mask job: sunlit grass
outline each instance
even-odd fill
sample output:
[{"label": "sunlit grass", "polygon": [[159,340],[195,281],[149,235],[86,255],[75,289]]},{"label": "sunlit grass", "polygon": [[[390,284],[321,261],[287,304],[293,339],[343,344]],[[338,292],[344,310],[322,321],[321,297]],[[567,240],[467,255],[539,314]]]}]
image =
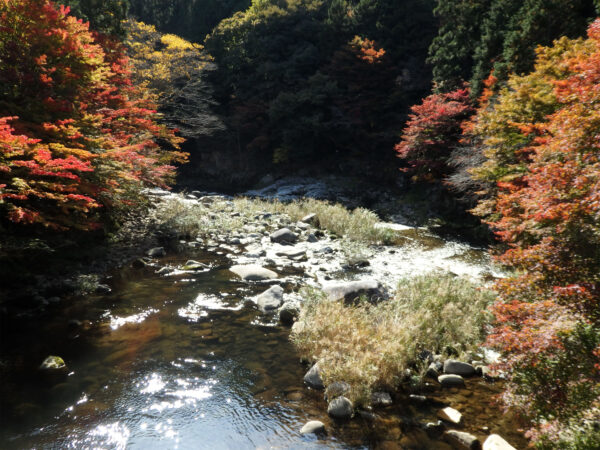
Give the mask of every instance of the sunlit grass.
[{"label": "sunlit grass", "polygon": [[396,390],[408,374],[407,369],[415,376],[419,373],[418,354],[423,350],[442,352],[447,345],[463,353],[473,349],[484,339],[484,326],[489,318],[486,308],[494,299],[494,293],[480,289],[470,281],[445,275],[431,274],[401,281],[394,299],[375,305],[365,303],[355,306],[347,306],[342,302],[332,302],[316,291],[305,291],[306,300],[299,320],[301,324],[292,335],[292,340],[304,358],[314,362],[319,361],[325,385],[337,381],[345,381],[353,387],[350,393],[351,400],[360,405],[368,404],[371,392],[379,389]]},{"label": "sunlit grass", "polygon": [[312,213],[316,214],[319,222],[319,227],[323,229],[350,240],[366,243],[388,243],[394,241],[395,233],[389,230],[375,228],[375,224],[380,221],[377,215],[373,212],[364,208],[358,208],[350,210],[339,204],[333,204],[325,201],[308,198],[289,202],[271,201],[257,199],[239,198],[234,200],[237,211],[251,211],[255,212],[266,211],[273,213],[287,214],[293,222],[297,222],[307,215]]},{"label": "sunlit grass", "polygon": [[[394,232],[386,229],[375,228],[375,224],[380,221],[376,214],[364,208],[349,210],[341,205],[313,199],[303,199],[290,202],[269,201],[257,199],[237,198],[232,201],[217,199],[206,205],[199,202],[186,202],[181,195],[162,200],[153,214],[154,220],[186,236],[202,236],[214,233],[221,233],[241,228],[245,223],[253,221],[262,213],[278,214],[288,218],[290,223],[298,222],[307,215],[313,213],[317,215],[319,228],[349,240],[364,244],[387,243],[393,242],[396,236]],[[231,213],[239,213],[234,217]]]}]

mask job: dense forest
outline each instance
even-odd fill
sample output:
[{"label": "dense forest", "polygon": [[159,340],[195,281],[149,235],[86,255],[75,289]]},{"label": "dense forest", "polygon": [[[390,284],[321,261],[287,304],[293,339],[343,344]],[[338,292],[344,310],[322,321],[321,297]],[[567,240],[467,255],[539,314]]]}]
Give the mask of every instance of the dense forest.
[{"label": "dense forest", "polygon": [[265,176],[344,174],[386,186],[419,186],[420,192],[442,192],[459,212],[477,218],[494,236],[491,253],[513,275],[497,280],[486,344],[504,356],[498,366],[508,377],[503,404],[527,420],[528,438],[541,448],[596,448],[600,443],[600,25],[599,0],[75,0],[59,3],[47,0],[0,0],[0,228],[4,261],[49,235],[59,241],[70,232],[107,236],[121,226],[130,211],[146,207],[145,188],[175,184],[178,171],[180,185],[235,191],[255,184]]}]

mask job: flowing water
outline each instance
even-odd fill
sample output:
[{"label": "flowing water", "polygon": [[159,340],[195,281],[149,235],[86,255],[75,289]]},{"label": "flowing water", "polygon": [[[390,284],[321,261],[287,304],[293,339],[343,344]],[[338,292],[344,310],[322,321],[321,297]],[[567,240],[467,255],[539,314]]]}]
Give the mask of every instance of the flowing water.
[{"label": "flowing water", "polygon": [[[4,368],[1,382],[2,422],[0,426],[0,449],[48,448],[167,449],[321,448],[444,448],[442,443],[430,440],[418,425],[434,420],[438,406],[417,406],[398,396],[395,406],[377,412],[378,418],[357,418],[345,424],[328,419],[322,393],[306,389],[301,381],[306,370],[288,339],[289,330],[256,310],[246,299],[265,289],[265,285],[242,283],[234,279],[229,271],[217,267],[227,264],[226,257],[199,251],[165,258],[162,263],[181,264],[191,257],[216,267],[205,272],[164,277],[149,268],[140,270],[126,268],[115,271],[108,281],[113,291],[105,295],[89,295],[54,307],[46,319],[11,320],[3,325],[1,346]],[[525,445],[514,418],[501,412],[491,401],[500,386],[476,379],[468,381],[468,390],[433,394],[434,398],[461,411],[465,417],[464,428],[482,438],[496,431],[518,447]],[[60,384],[41,384],[36,367],[47,355],[61,355],[68,364],[70,375]],[[305,422],[316,419],[325,422],[329,432],[326,438],[304,437],[298,432]]]}]

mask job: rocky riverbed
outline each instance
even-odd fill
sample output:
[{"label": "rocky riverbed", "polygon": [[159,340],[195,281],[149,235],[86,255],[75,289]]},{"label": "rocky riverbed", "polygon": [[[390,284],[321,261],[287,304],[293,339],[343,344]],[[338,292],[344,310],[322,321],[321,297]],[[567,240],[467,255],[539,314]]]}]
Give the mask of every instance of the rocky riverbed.
[{"label": "rocky riverbed", "polygon": [[[167,206],[171,225],[192,209],[207,219],[206,226],[187,227],[179,225],[163,231],[162,245],[154,246],[103,281],[107,288],[81,299],[62,302],[61,319],[35,325],[40,336],[57,333],[61,338],[42,341],[11,342],[14,348],[3,347],[3,362],[9,366],[3,397],[22,425],[12,425],[1,435],[6,448],[82,443],[109,448],[136,448],[158,439],[168,448],[193,444],[205,432],[207,448],[241,448],[263,446],[303,447],[466,448],[510,448],[498,434],[519,449],[525,442],[512,415],[504,415],[490,402],[501,386],[486,375],[486,354],[478,361],[457,361],[430,354],[429,380],[423,391],[378,393],[371,409],[357,410],[345,400],[343,383],[324,394],[307,373],[319,371],[301,365],[287,337],[303,303],[302,287],[320,288],[332,299],[366,296],[379,301],[391,295],[400,279],[437,270],[484,281],[501,275],[482,250],[437,237],[426,229],[399,223],[380,223],[376,226],[393,234],[394,245],[359,243],[320,227],[318,215],[308,213],[297,221],[284,212],[254,209],[231,197],[199,192],[181,195],[151,190],[159,217]],[[28,376],[24,386],[18,375],[42,363],[48,355],[59,355],[69,369],[60,382],[33,389],[34,376]],[[30,344],[31,355],[17,358],[24,344]]]}]

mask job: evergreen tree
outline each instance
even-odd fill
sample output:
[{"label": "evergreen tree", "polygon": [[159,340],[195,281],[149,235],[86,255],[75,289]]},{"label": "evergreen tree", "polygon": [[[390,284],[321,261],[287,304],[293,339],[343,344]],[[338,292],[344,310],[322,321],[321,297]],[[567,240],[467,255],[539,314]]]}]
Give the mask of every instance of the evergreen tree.
[{"label": "evergreen tree", "polygon": [[126,19],[129,5],[128,0],[65,0],[65,4],[71,7],[73,15],[85,21],[89,21],[91,29],[119,37],[123,37],[125,33],[122,23]]}]

